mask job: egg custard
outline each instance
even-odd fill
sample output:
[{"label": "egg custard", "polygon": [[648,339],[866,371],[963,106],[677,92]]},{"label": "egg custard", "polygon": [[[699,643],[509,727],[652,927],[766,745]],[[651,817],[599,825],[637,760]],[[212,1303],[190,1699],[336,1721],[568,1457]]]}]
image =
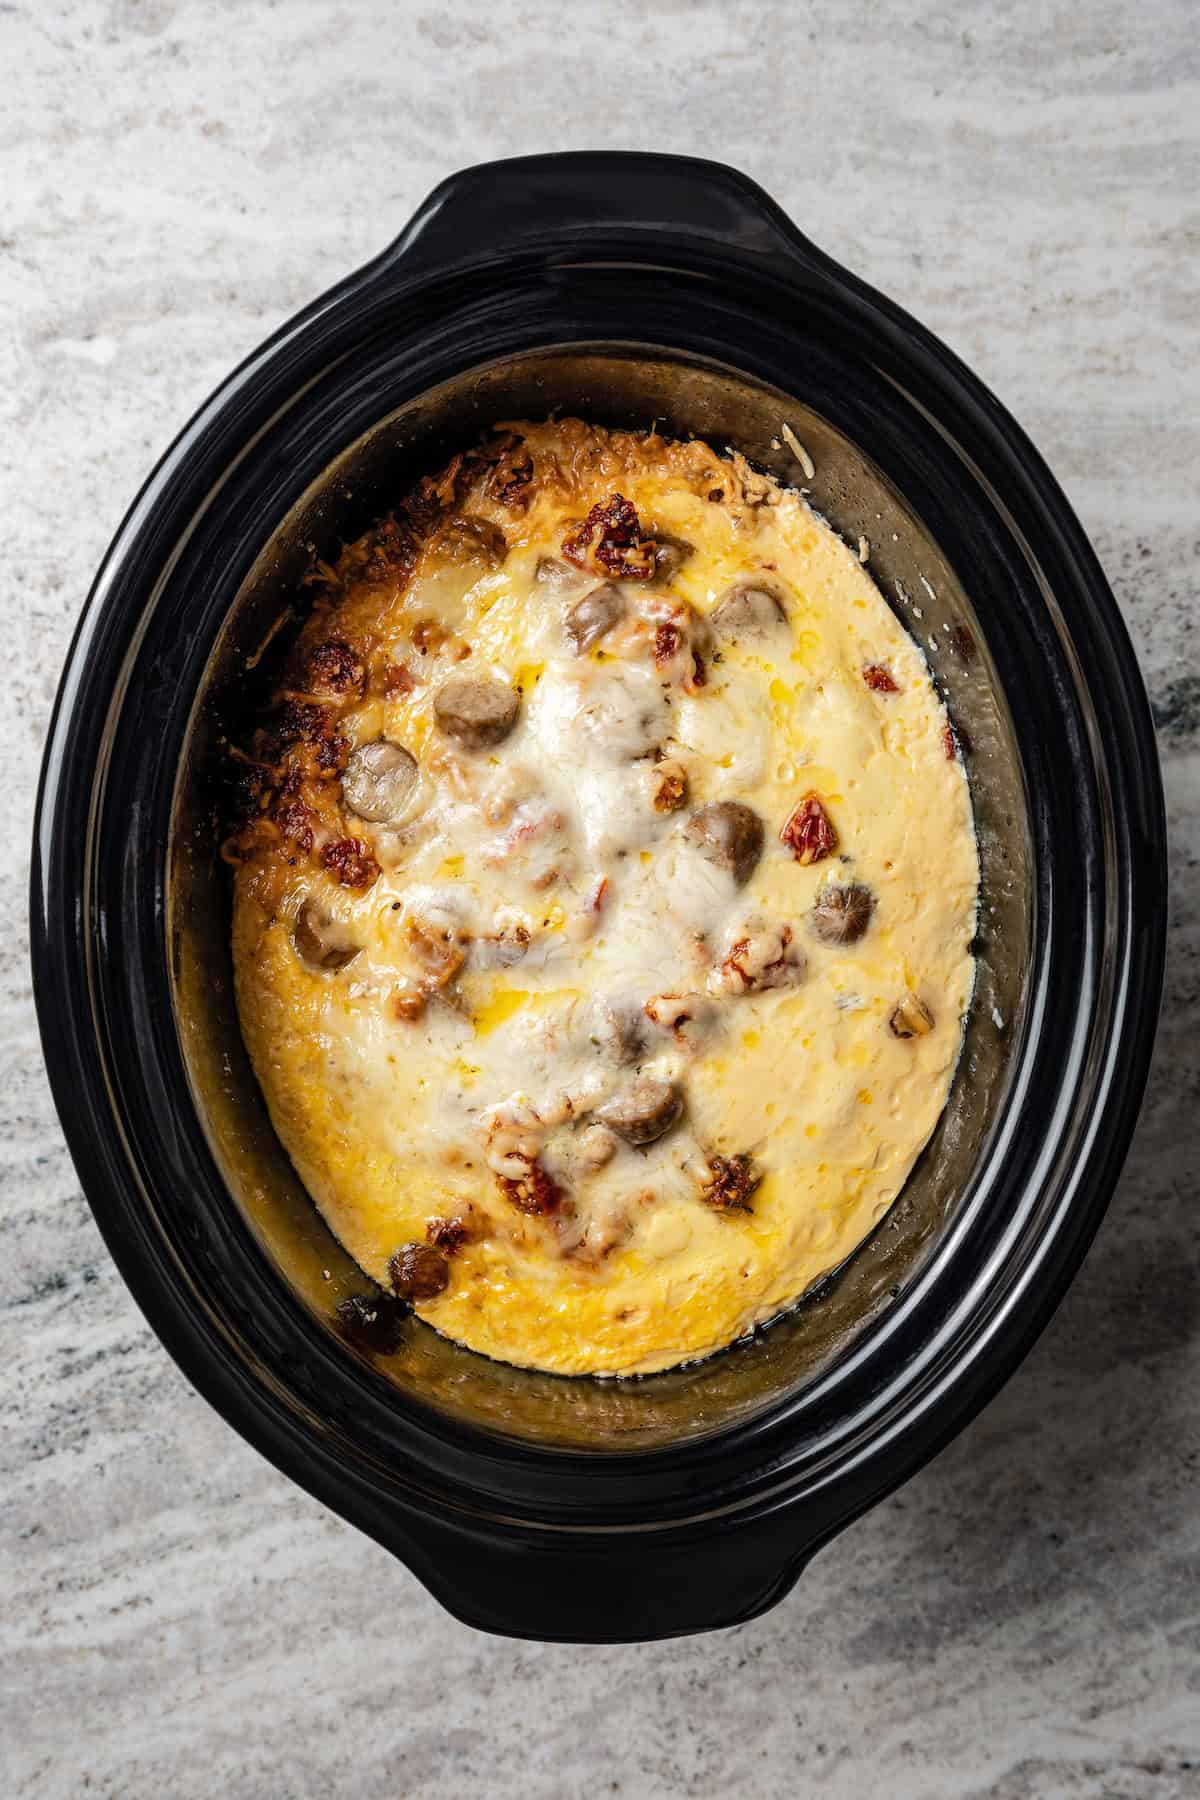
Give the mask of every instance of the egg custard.
[{"label": "egg custard", "polygon": [[969,1000],[978,869],[969,793],[951,727],[922,658],[856,557],[798,495],[705,444],[604,430],[572,419],[510,426],[417,487],[390,518],[310,577],[316,602],[251,745],[233,756],[242,812],[226,851],[235,868],[234,955],[241,1027],[277,1132],[329,1226],[369,1276],[444,1334],[492,1358],[562,1373],[642,1374],[710,1354],[775,1316],[851,1253],[894,1202],[946,1102]]}]

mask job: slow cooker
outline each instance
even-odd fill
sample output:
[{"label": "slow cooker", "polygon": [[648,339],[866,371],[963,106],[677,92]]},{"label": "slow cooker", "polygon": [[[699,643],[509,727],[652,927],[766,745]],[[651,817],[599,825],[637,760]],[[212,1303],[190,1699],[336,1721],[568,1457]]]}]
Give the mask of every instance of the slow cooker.
[{"label": "slow cooker", "polygon": [[[932,1456],[1015,1369],[1075,1274],[1115,1184],[1143,1091],[1160,993],[1166,897],[1163,805],[1150,718],[1133,653],[1102,571],[1060,489],[1019,427],[961,362],[909,316],[817,250],[751,180],[717,164],[657,155],[575,154],[482,165],[444,181],[392,245],[282,328],[229,377],[170,447],[133,504],[96,577],[62,677],[41,776],[32,873],[33,965],[44,1051],[63,1125],[89,1203],[138,1304],[190,1380],[249,1441],[302,1486],[397,1555],[452,1612],[475,1626],[519,1636],[590,1641],[645,1639],[743,1622],[780,1598],[819,1547]],[[213,763],[295,628],[303,572],[388,509],[407,483],[499,419],[556,412],[710,439],[797,486],[852,544],[865,537],[875,580],[926,654],[966,749],[982,862],[977,985],[949,1106],[900,1199],[861,1250],[781,1320],[709,1361],[632,1382],[552,1377],[488,1362],[412,1320],[384,1342],[346,1335],[337,1306],[369,1285],[325,1229],[273,1135],[240,1040],[231,991],[226,872],[219,857]]]}]

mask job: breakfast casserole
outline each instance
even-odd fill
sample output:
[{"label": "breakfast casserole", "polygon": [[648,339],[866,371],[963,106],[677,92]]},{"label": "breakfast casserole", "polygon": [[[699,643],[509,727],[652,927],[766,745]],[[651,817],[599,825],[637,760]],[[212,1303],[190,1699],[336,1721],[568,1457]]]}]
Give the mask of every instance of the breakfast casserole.
[{"label": "breakfast casserole", "polygon": [[234,956],[241,1027],[277,1133],[330,1227],[373,1282],[446,1336],[498,1360],[569,1374],[643,1374],[713,1353],[778,1315],[851,1254],[893,1205],[947,1100],[971,993],[978,862],[961,747],[920,652],[851,548],[793,491],[710,445],[562,420],[506,425],[417,485],[382,522],[308,577],[308,614],[268,707],[229,758],[239,812],[225,851],[234,868]]}]

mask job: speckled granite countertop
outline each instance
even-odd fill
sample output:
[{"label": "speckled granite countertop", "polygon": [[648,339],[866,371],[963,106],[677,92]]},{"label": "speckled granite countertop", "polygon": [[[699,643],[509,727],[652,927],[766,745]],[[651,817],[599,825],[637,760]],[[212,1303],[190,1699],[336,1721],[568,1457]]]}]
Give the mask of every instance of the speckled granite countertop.
[{"label": "speckled granite countertop", "polygon": [[[1,1751],[4,1795],[206,1798],[678,1796],[1182,1796],[1200,1793],[1200,1263],[1196,1168],[1200,1092],[1200,673],[1192,630],[1200,611],[1200,47],[1191,0],[1061,7],[959,3],[550,5],[508,0],[483,8],[154,0],[0,3],[0,501],[9,766],[0,797],[10,868],[0,932]],[[1161,728],[1175,883],[1167,1004],[1150,1096],[1118,1199],[1074,1291],[1017,1378],[937,1463],[821,1555],[791,1597],[759,1623],[703,1640],[603,1650],[527,1646],[479,1637],[444,1615],[405,1571],[274,1473],[191,1392],[143,1323],[104,1251],[63,1147],[40,1063],[26,960],[26,847],[39,751],[57,672],[95,564],[147,465],[228,367],[289,313],[380,246],[443,173],[474,160],[541,148],[670,147],[725,158],[759,177],[819,243],[907,305],[973,363],[1033,433],[1091,530],[1141,654]]]}]

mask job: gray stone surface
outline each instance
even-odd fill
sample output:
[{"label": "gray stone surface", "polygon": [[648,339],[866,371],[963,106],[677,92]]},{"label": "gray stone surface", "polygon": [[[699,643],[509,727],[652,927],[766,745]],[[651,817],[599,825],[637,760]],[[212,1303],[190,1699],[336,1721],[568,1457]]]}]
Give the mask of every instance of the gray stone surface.
[{"label": "gray stone surface", "polygon": [[[1200,1063],[1200,687],[1193,631],[1200,599],[1199,307],[1200,56],[1193,0],[1080,6],[879,0],[740,8],[662,0],[620,7],[499,0],[492,6],[21,0],[0,5],[0,600],[8,697],[0,820],[10,851],[0,934],[0,1556],[0,1735],[6,1796],[430,1797],[691,1796],[1181,1796],[1200,1792],[1200,1306],[1196,1169]],[[795,1593],[762,1622],[705,1640],[599,1651],[484,1639],[444,1616],[406,1572],[271,1471],[191,1392],[141,1320],[105,1253],[66,1156],[40,1064],[25,955],[26,846],[40,742],[64,649],[103,547],[153,456],[228,367],[289,313],[383,243],[442,173],[473,160],[537,148],[669,147],[727,158],[760,178],[816,240],[909,306],[967,357],[1020,416],[1064,481],[1094,538],[1138,645],[1161,724],[1175,883],[1167,1004],[1150,1098],[1112,1214],[1068,1301],[1016,1379],[936,1464],[821,1555]]]}]

